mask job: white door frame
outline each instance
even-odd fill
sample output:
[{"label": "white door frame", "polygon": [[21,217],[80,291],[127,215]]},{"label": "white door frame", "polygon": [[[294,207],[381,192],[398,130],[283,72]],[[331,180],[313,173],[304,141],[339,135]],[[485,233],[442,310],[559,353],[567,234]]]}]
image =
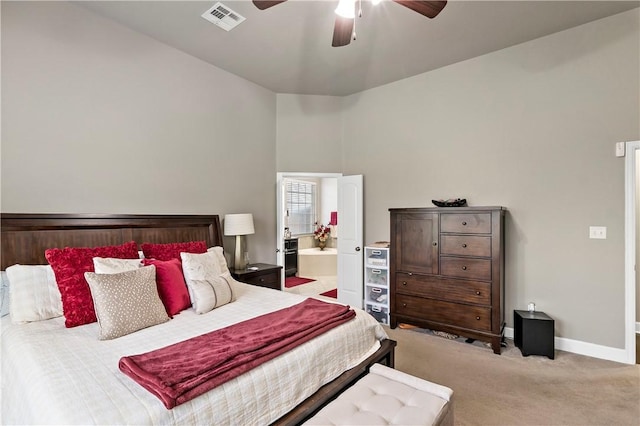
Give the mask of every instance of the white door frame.
[{"label": "white door frame", "polygon": [[625,143],[625,260],[625,341],[626,363],[635,365],[636,359],[636,268],[636,231],[636,216],[639,212],[636,211],[636,198],[637,192],[640,188],[637,187],[637,174],[640,173],[636,166],[636,151],[640,149],[640,141],[634,141]]}]

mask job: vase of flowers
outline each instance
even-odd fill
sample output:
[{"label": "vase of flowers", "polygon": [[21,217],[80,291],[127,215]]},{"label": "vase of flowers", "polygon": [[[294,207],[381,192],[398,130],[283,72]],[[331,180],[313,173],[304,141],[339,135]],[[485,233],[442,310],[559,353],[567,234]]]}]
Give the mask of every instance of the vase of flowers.
[{"label": "vase of flowers", "polygon": [[321,225],[317,226],[315,231],[314,232],[314,238],[319,241],[318,242],[318,247],[323,251],[326,246],[326,242],[327,240],[330,236],[330,228],[321,224]]}]

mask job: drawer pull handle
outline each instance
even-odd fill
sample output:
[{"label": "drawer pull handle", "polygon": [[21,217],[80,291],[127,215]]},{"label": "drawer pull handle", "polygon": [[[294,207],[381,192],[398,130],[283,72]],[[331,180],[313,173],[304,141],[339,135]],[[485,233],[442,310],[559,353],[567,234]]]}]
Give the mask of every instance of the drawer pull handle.
[{"label": "drawer pull handle", "polygon": [[371,272],[374,274],[381,274],[382,271],[381,270],[373,269]]},{"label": "drawer pull handle", "polygon": [[260,278],[260,282],[263,283],[265,281],[264,278]]},{"label": "drawer pull handle", "polygon": [[465,244],[464,242],[462,245],[463,248],[466,248],[467,246],[466,242]]},{"label": "drawer pull handle", "polygon": [[467,224],[466,220],[465,222],[464,220],[462,223],[463,226],[466,226]]},{"label": "drawer pull handle", "polygon": [[467,267],[466,266],[462,266],[462,270],[467,270]]},{"label": "drawer pull handle", "polygon": [[480,291],[476,291],[476,295],[481,295],[481,292]]},{"label": "drawer pull handle", "polygon": [[476,316],[476,320],[480,320],[480,316]]},{"label": "drawer pull handle", "polygon": [[414,275],[410,272],[410,273],[407,274],[410,276]]},{"label": "drawer pull handle", "polygon": [[407,284],[406,280],[405,282],[404,280],[402,283],[403,286],[406,286]]},{"label": "drawer pull handle", "polygon": [[402,304],[403,307],[407,307],[407,304],[405,303]]}]

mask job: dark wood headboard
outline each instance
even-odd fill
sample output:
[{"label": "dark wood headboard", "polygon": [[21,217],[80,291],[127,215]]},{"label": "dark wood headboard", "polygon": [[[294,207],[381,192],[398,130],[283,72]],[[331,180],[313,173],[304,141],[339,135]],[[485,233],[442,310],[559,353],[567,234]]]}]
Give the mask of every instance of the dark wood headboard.
[{"label": "dark wood headboard", "polygon": [[0,213],[1,271],[16,263],[25,264],[47,264],[43,251],[49,248],[80,247],[92,247],[121,244],[130,241],[135,241],[139,244],[144,243],[162,243],[206,240],[208,246],[223,246],[223,241],[219,216],[215,215],[112,215],[90,214],[24,214]]}]

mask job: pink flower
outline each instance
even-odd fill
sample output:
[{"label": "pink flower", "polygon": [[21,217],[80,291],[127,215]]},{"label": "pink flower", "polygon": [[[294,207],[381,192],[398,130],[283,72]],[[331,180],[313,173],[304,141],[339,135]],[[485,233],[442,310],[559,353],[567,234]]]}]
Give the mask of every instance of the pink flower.
[{"label": "pink flower", "polygon": [[321,224],[317,228],[314,232],[314,238],[322,242],[324,242],[329,238],[330,234],[330,228]]}]

